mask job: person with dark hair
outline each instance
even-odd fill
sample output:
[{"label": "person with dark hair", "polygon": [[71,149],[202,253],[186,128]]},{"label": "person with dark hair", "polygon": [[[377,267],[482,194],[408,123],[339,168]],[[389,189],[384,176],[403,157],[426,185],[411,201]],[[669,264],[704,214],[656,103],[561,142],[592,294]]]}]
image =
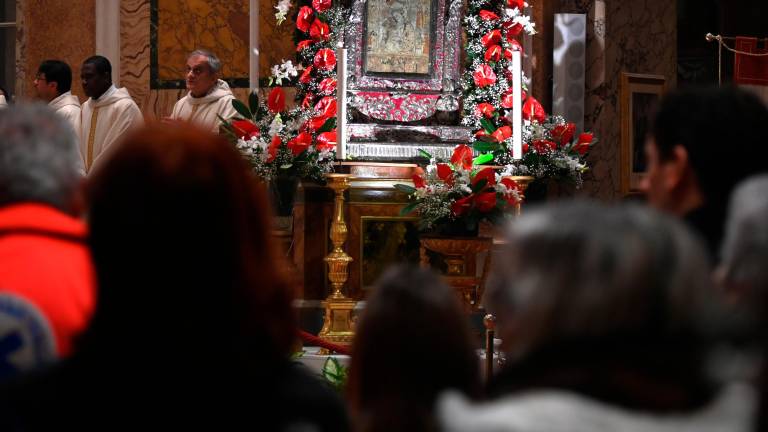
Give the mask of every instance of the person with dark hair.
[{"label": "person with dark hair", "polygon": [[763,129],[768,123],[768,108],[752,93],[733,87],[724,88],[686,89],[673,92],[664,98],[656,115],[646,147],[648,171],[642,186],[651,205],[685,219],[705,240],[713,260],[719,251],[728,199],[733,187],[740,181],[756,173],[768,171],[767,153],[764,145],[755,145],[763,135]]},{"label": "person with dark hair", "polygon": [[497,400],[476,407],[469,404],[459,395],[446,395],[439,404],[444,431],[593,431],[749,431],[755,408],[755,392],[747,383],[732,381],[722,385],[707,367],[721,315],[719,294],[712,285],[707,257],[702,244],[681,222],[642,206],[613,207],[587,202],[569,202],[527,211],[510,226],[508,241],[495,263],[494,276],[489,282],[484,303],[496,317],[507,360],[503,370],[495,377],[489,391]]},{"label": "person with dark hair", "polygon": [[86,172],[90,173],[98,166],[103,155],[130,129],[141,125],[143,121],[141,112],[126,88],[117,89],[112,83],[111,73],[112,69],[108,59],[99,55],[90,57],[84,61],[81,70],[81,79],[84,92],[89,98],[82,106],[81,121],[79,130],[80,140],[80,147]]},{"label": "person with dark hair", "polygon": [[455,292],[430,271],[413,267],[390,268],[378,281],[367,302],[355,335],[349,379],[349,392],[353,423],[360,432],[389,431],[438,431],[433,411],[435,400],[442,391],[450,388],[475,397],[479,388],[479,360],[475,354],[466,317],[463,313]]},{"label": "person with dark hair", "polygon": [[[75,137],[66,121],[42,103],[16,105],[0,115],[0,240],[0,376],[7,376],[39,366],[58,357],[72,355],[77,339],[86,328],[95,307],[96,295],[94,271],[86,241],[87,228],[80,218],[84,210],[82,179],[78,162],[80,158]],[[40,316],[48,323],[29,328],[26,323],[35,321],[34,316]]]},{"label": "person with dark hair", "polygon": [[62,61],[56,60],[45,60],[39,66],[34,83],[37,98],[46,102],[60,115],[66,119],[73,129],[73,133],[78,134],[80,127],[80,117],[81,109],[79,99],[71,93],[72,72],[68,64]]},{"label": "person with dark hair", "polygon": [[185,78],[188,94],[176,103],[171,114],[170,119],[192,122],[203,128],[218,132],[221,119],[229,120],[238,114],[231,103],[235,98],[227,83],[219,78],[221,73],[221,61],[212,52],[205,50],[195,50],[187,57],[186,74]]},{"label": "person with dark hair", "polygon": [[92,178],[89,190],[91,236],[99,290],[95,315],[76,355],[44,375],[33,377],[21,388],[0,390],[0,408],[16,415],[0,415],[0,422],[12,423],[2,430],[53,429],[134,428],[197,428],[213,423],[216,429],[252,427],[261,430],[348,431],[343,405],[334,390],[295,366],[288,358],[296,333],[291,290],[270,233],[270,213],[264,188],[252,175],[245,161],[225,139],[186,125],[155,124],[129,135]]}]

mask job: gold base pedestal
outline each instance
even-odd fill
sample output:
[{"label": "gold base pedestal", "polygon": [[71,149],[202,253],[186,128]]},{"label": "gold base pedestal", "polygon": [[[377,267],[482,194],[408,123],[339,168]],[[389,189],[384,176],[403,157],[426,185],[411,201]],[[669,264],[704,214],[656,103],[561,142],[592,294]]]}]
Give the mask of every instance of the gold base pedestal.
[{"label": "gold base pedestal", "polygon": [[[327,174],[328,186],[335,191],[334,217],[330,230],[330,238],[334,246],[333,251],[327,255],[324,259],[328,266],[328,275],[333,291],[322,304],[325,310],[323,326],[318,336],[323,339],[335,343],[345,345],[351,344],[354,334],[354,321],[352,315],[356,302],[352,299],[345,297],[341,290],[348,280],[349,264],[353,259],[344,251],[343,247],[347,238],[348,230],[344,213],[344,193],[349,187],[349,180],[352,176],[348,174]],[[328,354],[327,350],[323,349],[320,354]]]}]

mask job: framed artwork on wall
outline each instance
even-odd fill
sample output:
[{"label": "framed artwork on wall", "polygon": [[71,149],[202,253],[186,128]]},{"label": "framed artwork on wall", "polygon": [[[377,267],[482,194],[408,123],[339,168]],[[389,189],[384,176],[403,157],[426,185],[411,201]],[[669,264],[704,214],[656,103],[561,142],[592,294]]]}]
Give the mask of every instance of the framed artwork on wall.
[{"label": "framed artwork on wall", "polygon": [[620,157],[620,191],[623,196],[639,192],[641,183],[646,172],[644,145],[652,120],[662,96],[666,90],[666,80],[664,76],[659,75],[639,74],[623,72],[621,76],[620,89],[620,108],[621,130]]}]

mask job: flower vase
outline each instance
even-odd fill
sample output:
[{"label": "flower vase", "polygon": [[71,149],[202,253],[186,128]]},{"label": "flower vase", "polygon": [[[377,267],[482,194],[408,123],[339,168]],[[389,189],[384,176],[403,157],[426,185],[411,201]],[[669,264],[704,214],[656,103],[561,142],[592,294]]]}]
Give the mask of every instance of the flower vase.
[{"label": "flower vase", "polygon": [[270,195],[274,211],[276,216],[283,217],[291,216],[292,213],[299,181],[299,178],[294,176],[278,176],[270,181],[269,186]]}]

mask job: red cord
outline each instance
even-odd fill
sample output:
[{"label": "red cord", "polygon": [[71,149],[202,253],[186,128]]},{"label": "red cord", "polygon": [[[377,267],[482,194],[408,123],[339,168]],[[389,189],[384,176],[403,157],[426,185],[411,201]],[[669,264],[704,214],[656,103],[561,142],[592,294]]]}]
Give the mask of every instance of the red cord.
[{"label": "red cord", "polygon": [[299,330],[299,335],[302,340],[307,343],[324,348],[330,351],[345,355],[350,355],[351,353],[350,349],[346,346],[336,344],[322,339],[314,335],[303,330]]}]

